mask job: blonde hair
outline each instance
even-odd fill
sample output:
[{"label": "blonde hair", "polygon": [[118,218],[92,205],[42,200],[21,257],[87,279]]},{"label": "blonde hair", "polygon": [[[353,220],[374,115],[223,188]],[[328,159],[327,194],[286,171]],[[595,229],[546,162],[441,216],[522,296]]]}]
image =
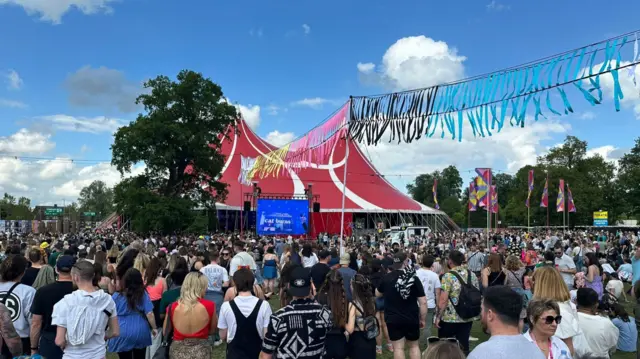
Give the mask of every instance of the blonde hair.
[{"label": "blonde hair", "polygon": [[517,256],[511,255],[507,257],[505,265],[508,270],[512,271],[516,271],[520,269],[521,267],[521,263],[520,259]]},{"label": "blonde hair", "polygon": [[558,302],[565,302],[570,300],[570,294],[568,288],[558,270],[549,266],[541,267],[535,270],[533,276],[534,285],[533,286],[533,299],[546,299]]},{"label": "blonde hair", "polygon": [[149,265],[150,260],[149,256],[143,253],[141,253],[136,256],[133,267],[134,268],[144,275],[146,269]]},{"label": "blonde hair", "polygon": [[111,248],[107,251],[107,255],[108,257],[117,258],[119,255],[119,251],[118,246],[114,243]]},{"label": "blonde hair", "polygon": [[185,278],[180,291],[180,297],[178,301],[180,305],[186,306],[186,312],[190,312],[197,303],[199,299],[201,299],[208,285],[208,280],[202,273],[198,272],[190,272]]},{"label": "blonde hair", "polygon": [[465,356],[458,344],[450,342],[445,341],[441,341],[429,345],[427,349],[422,353],[421,359],[465,359]]}]

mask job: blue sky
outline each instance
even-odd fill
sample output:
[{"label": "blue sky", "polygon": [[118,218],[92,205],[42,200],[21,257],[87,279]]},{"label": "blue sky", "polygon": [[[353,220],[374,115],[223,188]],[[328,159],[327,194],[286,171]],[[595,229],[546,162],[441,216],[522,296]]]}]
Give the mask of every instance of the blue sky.
[{"label": "blue sky", "polygon": [[[523,63],[635,30],[640,3],[629,2],[622,8],[610,9],[600,1],[538,1],[459,1],[453,2],[407,1],[393,4],[380,1],[246,1],[242,2],[121,0],[74,0],[46,3],[33,0],[0,0],[0,154],[0,185],[3,191],[31,197],[40,204],[74,200],[81,188],[93,179],[104,179],[114,185],[120,176],[108,165],[94,160],[109,160],[113,131],[121,124],[134,119],[138,110],[131,103],[144,80],[162,74],[173,77],[181,69],[197,70],[221,85],[226,96],[243,107],[243,112],[258,134],[279,143],[305,132],[327,116],[351,95],[373,94],[480,74]],[[366,149],[377,168],[403,190],[414,174],[456,163],[463,171],[484,165],[511,172],[572,134],[588,141],[592,150],[613,161],[632,145],[639,128],[640,100],[634,92],[628,93],[621,112],[616,114],[611,101],[593,108],[583,101],[575,101],[576,115],[539,122],[529,128],[508,131],[491,139],[470,139],[461,144],[448,140],[431,139],[404,146],[382,145]],[[366,81],[357,64],[374,64],[378,81]],[[411,58],[420,58],[419,68],[394,71],[389,64],[401,64]],[[435,60],[436,54],[445,55],[446,61]],[[55,157],[76,159],[47,161]],[[600,16],[602,11],[615,15]]]}]

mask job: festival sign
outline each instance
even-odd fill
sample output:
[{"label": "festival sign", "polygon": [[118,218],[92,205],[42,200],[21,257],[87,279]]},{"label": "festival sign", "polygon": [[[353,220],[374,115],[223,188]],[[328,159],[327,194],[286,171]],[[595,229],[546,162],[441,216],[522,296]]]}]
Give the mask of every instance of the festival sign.
[{"label": "festival sign", "polygon": [[593,225],[599,227],[609,226],[608,225],[608,211],[597,211],[593,213]]}]

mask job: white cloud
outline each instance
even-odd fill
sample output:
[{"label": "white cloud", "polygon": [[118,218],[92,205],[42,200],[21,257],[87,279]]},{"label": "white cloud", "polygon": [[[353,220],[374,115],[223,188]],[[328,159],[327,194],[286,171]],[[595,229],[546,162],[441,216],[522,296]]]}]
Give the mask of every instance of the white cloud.
[{"label": "white cloud", "polygon": [[496,2],[498,1],[493,0],[488,4],[486,5],[487,11],[498,12],[511,9],[510,8],[510,7],[511,6]]},{"label": "white cloud", "polygon": [[305,35],[306,35],[310,34],[311,30],[311,27],[307,24],[303,24],[302,27]]},{"label": "white cloud", "polygon": [[27,108],[27,105],[22,102],[13,100],[4,99],[0,98],[0,107],[16,108],[20,108],[22,109]]},{"label": "white cloud", "polygon": [[[640,66],[634,69],[630,67],[623,69],[619,71],[619,79],[620,85],[624,98],[620,100],[622,108],[632,109],[636,119],[640,120]],[[600,84],[603,90],[603,97],[609,101],[613,100],[614,86],[612,74],[608,73],[600,76]],[[583,87],[588,90],[592,87],[589,80],[583,80]],[[628,75],[635,71],[637,85],[639,86],[634,85],[632,77]],[[600,63],[592,67],[596,73],[600,70],[602,63]],[[620,66],[625,66],[629,64],[629,62],[621,62]]]},{"label": "white cloud", "polygon": [[[559,135],[564,136],[570,129],[570,125],[552,120],[542,120],[535,123],[531,118],[527,118],[527,126],[523,129],[506,125],[499,134],[494,132],[492,137],[473,137],[470,132],[470,127],[466,121],[463,127],[464,133],[462,143],[452,139],[446,135],[444,139],[440,138],[439,131],[431,138],[423,138],[410,144],[397,144],[384,141],[376,146],[361,146],[365,155],[369,157],[379,172],[384,175],[396,175],[387,177],[398,188],[404,191],[406,185],[412,181],[417,174],[430,172],[454,164],[461,172],[462,178],[466,181],[471,175],[468,171],[478,167],[489,167],[510,172],[515,172],[524,165],[535,163],[538,156],[548,150],[546,142]],[[407,175],[399,178],[400,174]]]},{"label": "white cloud", "polygon": [[40,20],[56,24],[60,24],[63,16],[73,8],[75,8],[81,12],[88,15],[99,13],[109,13],[113,10],[108,4],[117,0],[0,0],[0,5],[15,5],[23,7],[28,15],[40,15]]},{"label": "white cloud", "polygon": [[301,100],[296,101],[291,104],[293,106],[304,106],[309,107],[313,109],[321,109],[325,105],[335,105],[340,103],[340,101],[332,100],[324,98],[318,97],[313,98],[305,98]]},{"label": "white cloud", "polygon": [[466,57],[457,55],[457,49],[450,47],[446,42],[434,40],[422,35],[402,38],[396,41],[383,55],[382,63],[376,67],[373,63],[358,63],[357,67],[360,77],[363,82],[384,87],[389,90],[404,90],[425,87],[454,81],[464,77],[464,63]]},{"label": "white cloud", "polygon": [[590,111],[588,111],[581,113],[578,117],[579,119],[586,120],[591,120],[596,118],[596,114],[594,112]]},{"label": "white cloud", "polygon": [[8,153],[13,155],[34,154],[40,154],[45,153],[53,149],[56,145],[51,140],[51,135],[31,131],[24,128],[9,136],[4,137],[0,137],[0,153]]},{"label": "white cloud", "polygon": [[280,132],[275,130],[267,134],[266,139],[267,142],[277,147],[280,147],[291,142],[295,139],[295,134],[292,132]]},{"label": "white cloud", "polygon": [[273,104],[268,106],[267,107],[266,109],[268,114],[274,116],[278,115],[281,109],[281,108]]},{"label": "white cloud", "polygon": [[[79,196],[81,190],[96,180],[100,180],[106,183],[107,186],[112,187],[119,183],[123,178],[113,165],[112,167],[109,163],[100,163],[98,164],[84,167],[74,173],[74,178],[70,180],[53,187],[50,192],[56,196],[75,199]],[[124,178],[136,176],[144,172],[145,166],[138,166],[133,168],[131,173],[125,174]]]},{"label": "white cloud", "polygon": [[251,129],[256,130],[261,122],[261,118],[260,114],[261,110],[260,106],[256,105],[250,105],[252,104],[246,105],[236,105],[239,109],[244,119]]},{"label": "white cloud", "polygon": [[618,168],[619,159],[623,156],[625,151],[623,149],[610,145],[606,145],[598,147],[594,148],[587,149],[587,157],[591,157],[595,155],[600,155],[605,161],[612,162]]},{"label": "white cloud", "polygon": [[56,159],[43,161],[38,161],[41,167],[39,174],[40,179],[47,180],[53,179],[69,173],[74,167],[74,164],[69,158],[59,157],[54,158]]},{"label": "white cloud", "polygon": [[61,114],[59,115],[44,116],[39,119],[51,122],[56,129],[66,131],[91,133],[95,134],[102,133],[114,133],[118,128],[123,126],[126,123],[122,120],[100,116],[92,118],[80,117],[75,117]]},{"label": "white cloud", "polygon": [[24,83],[23,79],[20,76],[17,71],[16,71],[12,69],[5,74],[7,81],[8,85],[8,89],[13,90],[17,90],[21,89]]}]

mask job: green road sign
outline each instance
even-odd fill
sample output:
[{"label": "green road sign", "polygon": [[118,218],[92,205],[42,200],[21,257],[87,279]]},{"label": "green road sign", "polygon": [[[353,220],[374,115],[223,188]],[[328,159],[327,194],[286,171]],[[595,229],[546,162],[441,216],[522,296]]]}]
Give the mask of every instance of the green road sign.
[{"label": "green road sign", "polygon": [[94,212],[84,212],[83,214],[84,216],[88,216],[92,217],[96,216],[96,213]]},{"label": "green road sign", "polygon": [[48,208],[46,209],[45,210],[45,216],[54,216],[61,215],[63,212],[63,208]]}]

